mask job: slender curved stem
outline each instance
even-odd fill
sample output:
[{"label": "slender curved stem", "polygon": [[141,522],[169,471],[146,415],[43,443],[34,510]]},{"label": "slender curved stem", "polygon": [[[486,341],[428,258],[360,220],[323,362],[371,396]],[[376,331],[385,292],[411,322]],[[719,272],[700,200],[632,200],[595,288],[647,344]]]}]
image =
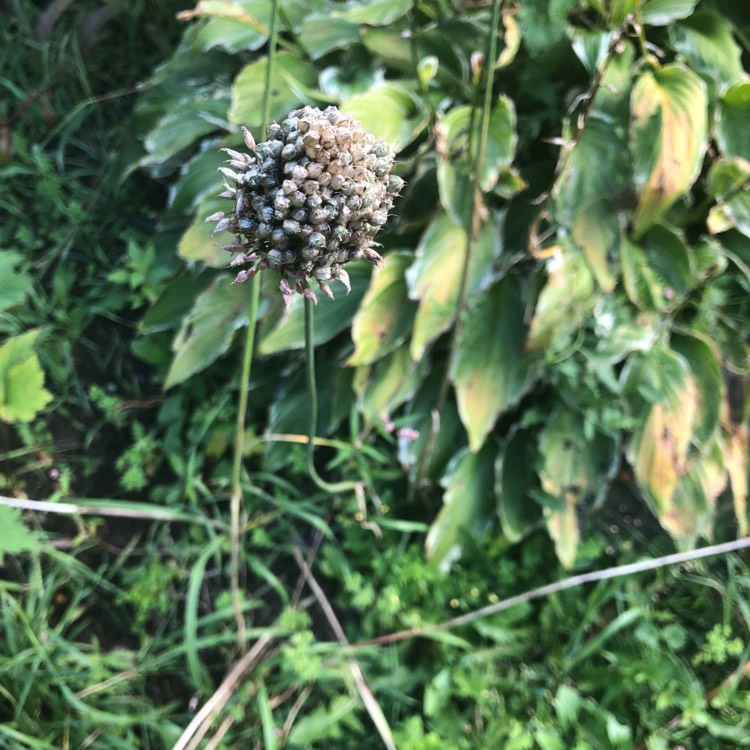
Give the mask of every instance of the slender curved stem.
[{"label": "slender curved stem", "polygon": [[[237,639],[240,652],[245,651],[245,624],[240,597],[241,542],[240,538],[243,497],[241,485],[242,461],[244,454],[244,441],[248,396],[255,339],[256,320],[259,306],[260,286],[259,274],[255,274],[250,283],[248,306],[248,323],[246,333],[238,402],[231,484],[232,490],[230,504],[230,584],[232,603],[237,629]],[[271,9],[271,22],[262,111],[262,123],[267,124],[270,118],[271,92],[271,83],[276,53],[278,27],[278,0],[272,0]]]},{"label": "slender curved stem", "polygon": [[[462,327],[462,316],[468,290],[473,246],[479,227],[482,210],[482,192],[480,182],[481,169],[484,162],[488,137],[497,50],[497,34],[500,18],[500,7],[503,0],[493,0],[489,36],[484,64],[484,86],[479,137],[472,169],[473,191],[473,200],[472,211],[466,237],[463,262],[456,306],[456,321],[452,332],[449,356],[435,408],[432,412],[434,416],[417,473],[417,484],[422,479],[436,442],[440,416],[443,412],[450,388],[450,377],[455,363],[458,341]],[[476,108],[472,106],[470,133],[474,132],[473,122]]]},{"label": "slender curved stem", "polygon": [[310,476],[317,486],[324,491],[332,493],[354,490],[362,484],[358,481],[349,481],[330,483],[321,478],[316,469],[314,461],[315,437],[317,426],[317,397],[315,367],[314,336],[314,304],[308,296],[304,298],[305,321],[305,345],[306,367],[309,407],[309,416],[307,462]]}]

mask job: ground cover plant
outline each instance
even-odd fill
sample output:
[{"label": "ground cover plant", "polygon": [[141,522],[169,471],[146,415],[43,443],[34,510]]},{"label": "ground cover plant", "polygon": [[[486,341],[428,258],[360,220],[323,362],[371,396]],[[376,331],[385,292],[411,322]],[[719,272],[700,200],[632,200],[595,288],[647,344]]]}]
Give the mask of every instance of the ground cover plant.
[{"label": "ground cover plant", "polygon": [[[474,617],[470,613],[565,576],[747,535],[746,373],[749,268],[748,11],[718,0],[535,0],[529,3],[204,1],[179,13],[184,26],[173,52],[150,50],[164,61],[143,81],[132,117],[113,132],[107,103],[116,83],[96,77],[106,93],[89,89],[84,49],[59,30],[59,4],[40,17],[29,59],[57,54],[76,62],[81,91],[24,78],[2,79],[14,103],[2,114],[7,210],[3,261],[15,281],[2,296],[4,470],[4,566],[0,736],[9,747],[302,747],[495,748],[710,747],[747,744],[748,574],[742,554],[601,581]],[[217,170],[253,144],[267,139],[269,125],[301,106],[337,107],[395,150],[400,193],[377,237],[383,268],[352,262],[315,307],[267,269],[234,286],[226,236],[204,221],[227,208]],[[126,22],[117,37],[135,58],[151,37]],[[105,32],[80,8],[73,27],[83,41]],[[78,98],[61,125],[44,121],[62,94]],[[89,135],[77,120],[91,109],[99,119]],[[22,526],[11,502],[35,511]],[[115,4],[94,11],[122,19]],[[167,21],[141,7],[147,24]],[[429,628],[465,614],[452,628]]]}]

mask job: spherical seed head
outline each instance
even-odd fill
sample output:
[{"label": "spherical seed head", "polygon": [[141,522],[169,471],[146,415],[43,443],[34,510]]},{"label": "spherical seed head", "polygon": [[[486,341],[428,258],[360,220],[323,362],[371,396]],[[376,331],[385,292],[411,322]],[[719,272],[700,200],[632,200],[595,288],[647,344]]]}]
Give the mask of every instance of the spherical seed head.
[{"label": "spherical seed head", "polygon": [[[357,120],[333,107],[322,110],[307,106],[293,111],[280,123],[273,123],[266,130],[267,140],[256,145],[248,131],[243,128],[248,153],[229,152],[231,168],[220,168],[225,178],[225,196],[234,202],[234,212],[213,215],[207,220],[220,221],[216,229],[231,231],[236,239],[228,246],[252,263],[252,268],[241,272],[235,282],[245,281],[263,268],[272,268],[280,274],[282,294],[288,303],[294,291],[314,299],[308,285],[316,279],[327,294],[331,291],[326,282],[332,279],[349,280],[342,266],[349,261],[363,258],[374,264],[382,262],[380,256],[373,248],[375,235],[386,221],[394,200],[403,186],[403,180],[391,174],[395,155],[389,145],[366,132]],[[337,252],[320,252],[327,247]]]}]

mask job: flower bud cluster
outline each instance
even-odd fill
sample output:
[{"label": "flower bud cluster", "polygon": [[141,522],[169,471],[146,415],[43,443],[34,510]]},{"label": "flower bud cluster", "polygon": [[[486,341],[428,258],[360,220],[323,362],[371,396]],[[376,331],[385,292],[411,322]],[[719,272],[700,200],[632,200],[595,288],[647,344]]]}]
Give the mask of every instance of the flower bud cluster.
[{"label": "flower bud cluster", "polygon": [[382,257],[373,249],[375,235],[386,222],[394,200],[403,186],[403,179],[391,174],[394,156],[390,146],[367,133],[356,120],[333,107],[322,110],[309,106],[291,112],[281,123],[273,123],[266,129],[267,141],[255,145],[250,132],[243,128],[249,154],[224,148],[230,157],[229,166],[219,169],[226,179],[223,196],[234,201],[233,211],[213,214],[206,221],[218,221],[214,233],[226,230],[236,235],[234,241],[223,247],[237,254],[230,265],[253,264],[239,273],[234,282],[246,281],[262,269],[270,268],[281,274],[281,291],[288,303],[294,291],[316,299],[308,284],[314,279],[326,294],[333,296],[328,282],[338,278],[349,290],[349,279],[342,265],[353,260],[364,259],[379,265]]}]

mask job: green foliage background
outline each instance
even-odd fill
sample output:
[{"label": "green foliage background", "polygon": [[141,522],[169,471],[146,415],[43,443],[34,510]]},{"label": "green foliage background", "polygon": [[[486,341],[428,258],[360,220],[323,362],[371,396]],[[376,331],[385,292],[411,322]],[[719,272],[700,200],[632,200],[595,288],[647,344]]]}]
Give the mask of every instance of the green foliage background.
[{"label": "green foliage background", "polygon": [[[236,688],[212,730],[220,747],[382,747],[350,672],[356,656],[397,748],[515,748],[704,747],[747,742],[748,570],[741,557],[559,594],[427,639],[344,650],[303,588],[294,552],[307,556],[351,643],[449,618],[562,576],[748,532],[745,374],[748,363],[750,259],[750,10],[727,0],[545,0],[465,4],[435,0],[281,1],[271,105],[274,120],[299,104],[338,105],[398,150],[397,172],[408,182],[381,236],[384,268],[351,267],[352,293],[320,300],[316,314],[319,459],[329,480],[359,480],[363,492],[320,493],[306,473],[303,451],[307,414],[302,300],[285,311],[273,277],[264,276],[259,321],[248,321],[246,287],[230,285],[226,254],[203,219],[218,209],[220,147],[242,148],[241,124],[263,140],[261,109],[269,52],[272,0],[206,0],[180,14],[181,27],[143,5],[129,18],[116,2],[95,31],[83,4],[33,30],[31,8],[20,5],[5,48],[20,28],[33,43],[16,79],[2,79],[10,96],[2,120],[5,225],[0,260],[15,282],[0,292],[0,418],[4,420],[3,484],[7,493],[49,498],[104,497],[99,507],[133,512],[128,521],[55,523],[39,515],[33,537],[7,507],[7,527],[20,530],[15,542],[0,540],[7,576],[0,589],[7,642],[0,656],[1,739],[21,747],[83,747],[104,727],[112,747],[170,747],[237,656],[227,523],[237,390],[249,387],[241,561],[246,646],[270,635],[275,645]],[[241,334],[250,322],[259,328],[251,383],[240,381]],[[108,76],[106,41],[138,63],[124,80]],[[63,86],[55,59],[78,74]],[[145,504],[173,523],[144,521]]]}]

